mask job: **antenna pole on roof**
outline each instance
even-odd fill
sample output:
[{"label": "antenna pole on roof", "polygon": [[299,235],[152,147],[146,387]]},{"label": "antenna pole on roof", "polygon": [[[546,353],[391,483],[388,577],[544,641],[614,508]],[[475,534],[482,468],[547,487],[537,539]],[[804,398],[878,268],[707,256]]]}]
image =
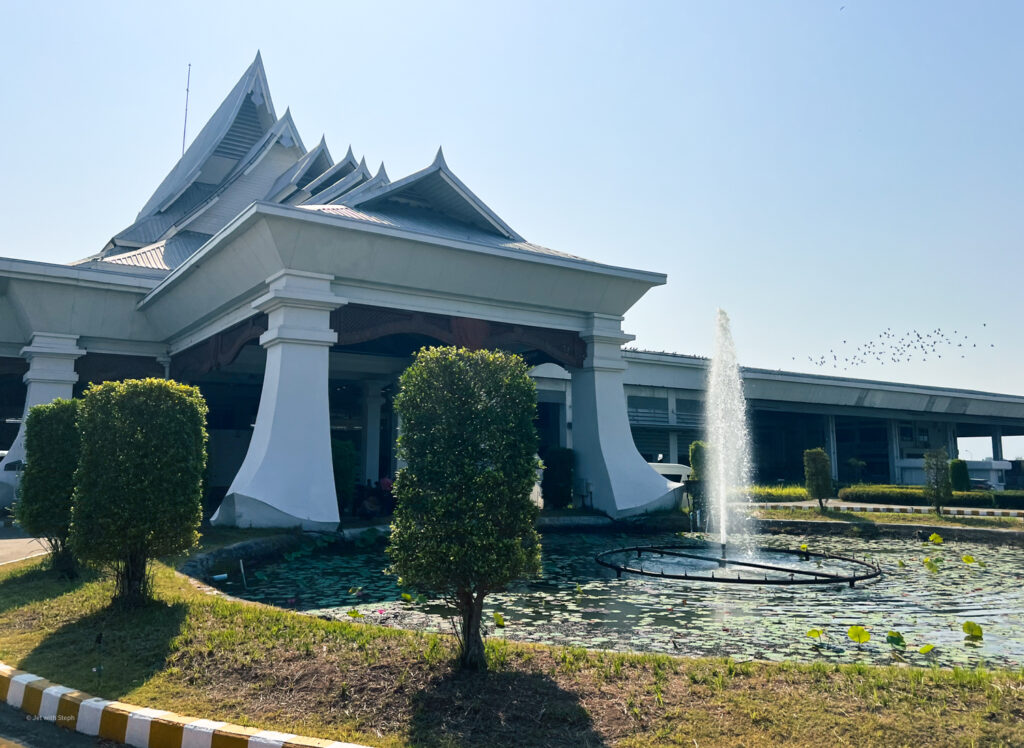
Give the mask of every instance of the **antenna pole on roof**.
[{"label": "antenna pole on roof", "polygon": [[185,149],[187,129],[188,103],[189,99],[190,77],[191,65],[189,62],[188,67],[186,89],[185,111],[182,142],[182,155],[184,155]]}]

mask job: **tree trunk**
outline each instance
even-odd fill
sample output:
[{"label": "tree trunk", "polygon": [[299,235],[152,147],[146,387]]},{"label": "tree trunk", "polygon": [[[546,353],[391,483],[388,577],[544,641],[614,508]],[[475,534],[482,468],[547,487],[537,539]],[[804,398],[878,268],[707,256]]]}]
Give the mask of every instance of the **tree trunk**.
[{"label": "tree trunk", "polygon": [[139,552],[129,552],[121,563],[118,574],[116,596],[122,605],[129,608],[136,607],[144,603],[148,597],[147,561],[146,554]]},{"label": "tree trunk", "polygon": [[464,670],[485,671],[487,667],[484,645],[481,630],[483,598],[483,593],[475,596],[468,593],[460,597],[462,618],[462,651],[460,655],[460,668]]}]

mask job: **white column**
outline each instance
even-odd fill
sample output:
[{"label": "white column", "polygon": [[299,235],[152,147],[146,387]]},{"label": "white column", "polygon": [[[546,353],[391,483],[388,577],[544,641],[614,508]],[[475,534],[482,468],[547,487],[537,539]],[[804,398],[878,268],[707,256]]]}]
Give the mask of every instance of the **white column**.
[{"label": "white column", "polygon": [[23,348],[20,353],[29,363],[29,369],[22,379],[27,385],[25,405],[21,425],[6,457],[0,463],[0,507],[12,503],[20,472],[3,469],[10,463],[23,462],[25,458],[24,445],[24,420],[30,408],[36,405],[49,403],[58,398],[72,398],[73,386],[79,380],[75,370],[75,360],[86,352],[77,346],[78,336],[49,333],[34,333],[30,345]]},{"label": "white column", "polygon": [[314,530],[335,530],[339,520],[331,454],[328,389],[328,350],[338,337],[328,324],[331,311],[347,302],[330,291],[331,276],[286,270],[268,278],[268,292],[253,303],[253,308],[268,313],[268,330],[259,339],[266,351],[266,368],[259,409],[248,452],[224,500],[211,520],[213,524],[246,527],[296,527]]},{"label": "white column", "polygon": [[363,412],[365,425],[362,436],[363,468],[362,482],[370,481],[375,482],[380,479],[380,433],[381,411],[384,402],[384,398],[381,393],[383,384],[379,382],[369,382],[364,385],[364,405]]},{"label": "white column", "polygon": [[572,371],[573,444],[577,460],[577,471],[584,486],[589,486],[594,507],[614,517],[622,517],[674,506],[680,499],[680,486],[660,476],[644,460],[635,447],[629,426],[623,380],[626,365],[621,354],[621,345],[633,339],[620,331],[621,318],[593,314],[590,326],[581,336],[587,345],[587,357],[582,368]]},{"label": "white column", "polygon": [[829,457],[831,465],[831,476],[833,480],[838,480],[838,454],[835,429],[835,417],[832,415],[825,415],[825,422],[826,451]]}]

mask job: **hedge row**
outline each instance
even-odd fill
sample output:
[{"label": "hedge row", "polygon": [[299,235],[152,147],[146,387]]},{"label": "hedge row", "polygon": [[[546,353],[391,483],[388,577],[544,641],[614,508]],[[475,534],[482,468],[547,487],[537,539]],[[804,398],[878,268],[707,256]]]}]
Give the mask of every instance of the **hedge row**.
[{"label": "hedge row", "polygon": [[748,500],[754,502],[787,502],[804,501],[809,498],[807,490],[804,486],[794,485],[783,486],[761,485],[753,485],[748,488]]},{"label": "hedge row", "polygon": [[[841,489],[838,494],[840,501],[917,506],[927,506],[921,487],[911,486],[872,485],[861,484]],[[953,507],[965,507],[1019,509],[1024,509],[1024,491],[975,491],[965,492],[955,491],[952,500],[947,505]]]}]

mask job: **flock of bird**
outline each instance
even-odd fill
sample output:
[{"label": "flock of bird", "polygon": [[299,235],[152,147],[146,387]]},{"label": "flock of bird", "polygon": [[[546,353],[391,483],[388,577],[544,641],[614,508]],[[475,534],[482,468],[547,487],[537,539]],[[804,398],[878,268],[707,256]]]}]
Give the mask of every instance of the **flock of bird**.
[{"label": "flock of bird", "polygon": [[[807,356],[809,363],[819,368],[830,368],[844,371],[864,365],[896,365],[919,360],[924,362],[946,358],[965,358],[979,347],[979,343],[968,335],[956,330],[949,332],[940,328],[923,332],[915,329],[899,335],[888,327],[877,336],[856,346],[854,351],[844,339],[841,345],[820,356]],[[995,343],[987,343],[987,347],[994,348]],[[982,323],[982,328],[987,327],[987,323]]]}]

